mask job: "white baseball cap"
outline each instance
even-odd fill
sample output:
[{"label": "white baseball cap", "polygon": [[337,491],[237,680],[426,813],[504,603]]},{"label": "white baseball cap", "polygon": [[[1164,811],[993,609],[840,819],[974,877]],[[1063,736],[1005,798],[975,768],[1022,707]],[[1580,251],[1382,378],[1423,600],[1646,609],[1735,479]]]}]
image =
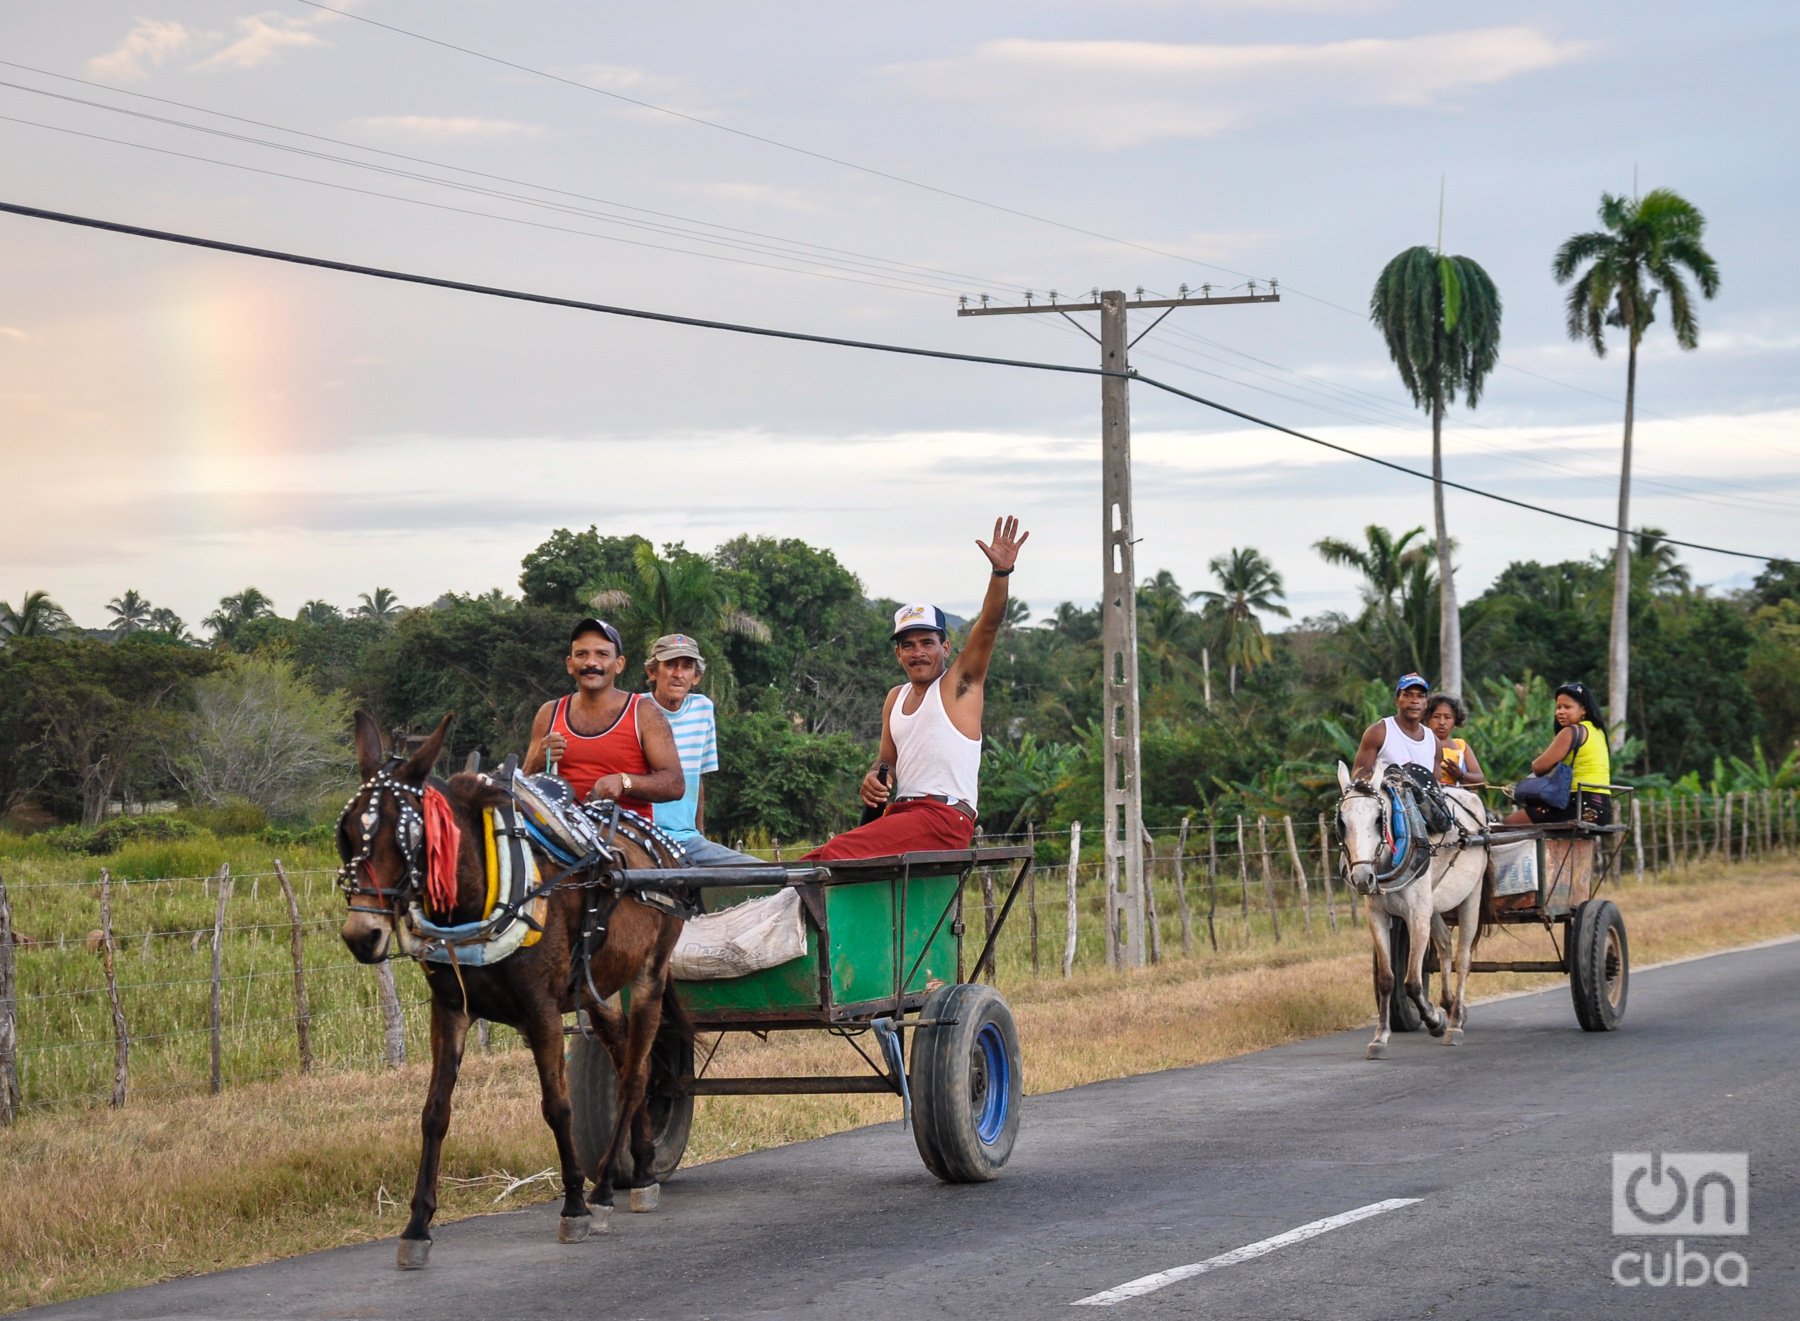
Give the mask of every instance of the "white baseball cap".
[{"label": "white baseball cap", "polygon": [[919,630],[930,630],[947,637],[947,620],[943,611],[933,605],[923,604],[906,604],[894,612],[892,639],[897,642],[903,633]]}]

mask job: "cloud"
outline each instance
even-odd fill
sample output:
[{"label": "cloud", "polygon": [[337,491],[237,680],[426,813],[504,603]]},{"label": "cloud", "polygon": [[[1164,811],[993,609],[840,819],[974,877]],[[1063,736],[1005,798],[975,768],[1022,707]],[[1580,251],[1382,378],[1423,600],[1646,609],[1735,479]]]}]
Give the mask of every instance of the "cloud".
[{"label": "cloud", "polygon": [[92,78],[110,82],[135,82],[147,78],[151,70],[194,44],[195,34],[179,21],[138,19],[135,27],[115,49],[90,59],[85,67]]},{"label": "cloud", "polygon": [[510,120],[488,119],[470,116],[397,115],[366,117],[352,121],[355,126],[371,130],[397,133],[439,140],[458,139],[485,139],[537,135],[545,131],[542,127]]},{"label": "cloud", "polygon": [[285,51],[323,45],[321,39],[310,30],[321,20],[307,18],[291,19],[275,13],[266,13],[239,18],[236,22],[241,35],[238,39],[194,65],[196,69],[227,67],[250,69],[279,59]]},{"label": "cloud", "polygon": [[0,325],[0,339],[23,343],[36,343],[41,342],[40,337],[21,328],[7,325]]},{"label": "cloud", "polygon": [[1106,41],[1045,41],[1013,37],[986,42],[957,57],[892,66],[878,72],[924,98],[978,105],[989,115],[1093,149],[1114,151],[1167,139],[1212,138],[1274,114],[1315,113],[1352,107],[1425,108],[1445,103],[1465,90],[1499,83],[1583,57],[1593,48],[1590,43],[1556,40],[1531,27],[1513,26],[1399,38],[1363,38],[1336,42],[1239,45]]}]

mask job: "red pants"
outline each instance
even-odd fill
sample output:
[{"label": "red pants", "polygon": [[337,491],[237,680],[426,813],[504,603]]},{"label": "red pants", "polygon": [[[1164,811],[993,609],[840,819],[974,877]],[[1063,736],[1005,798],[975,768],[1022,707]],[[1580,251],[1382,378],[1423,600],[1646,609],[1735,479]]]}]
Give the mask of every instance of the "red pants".
[{"label": "red pants", "polygon": [[883,816],[870,823],[835,836],[825,844],[804,856],[803,860],[842,860],[884,857],[915,851],[960,850],[970,848],[976,823],[953,807],[929,800],[908,800],[890,806]]}]

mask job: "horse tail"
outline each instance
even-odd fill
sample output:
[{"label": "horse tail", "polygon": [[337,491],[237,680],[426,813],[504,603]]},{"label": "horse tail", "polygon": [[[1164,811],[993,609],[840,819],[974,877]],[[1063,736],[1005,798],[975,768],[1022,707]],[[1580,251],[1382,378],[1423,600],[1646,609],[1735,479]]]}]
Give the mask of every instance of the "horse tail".
[{"label": "horse tail", "polygon": [[694,1024],[677,995],[674,976],[666,972],[662,1000],[662,1023],[670,1026],[678,1033],[684,1046],[691,1045],[695,1036]]},{"label": "horse tail", "polygon": [[1495,890],[1495,872],[1490,860],[1483,869],[1478,926],[1475,937],[1471,944],[1471,952],[1478,945],[1481,939],[1491,934],[1498,925],[1498,914]]}]

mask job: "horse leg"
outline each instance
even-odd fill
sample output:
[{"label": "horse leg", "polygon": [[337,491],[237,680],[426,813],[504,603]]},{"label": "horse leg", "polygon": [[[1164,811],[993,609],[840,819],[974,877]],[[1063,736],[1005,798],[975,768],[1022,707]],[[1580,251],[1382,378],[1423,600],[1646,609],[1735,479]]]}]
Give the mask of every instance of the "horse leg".
[{"label": "horse leg", "polygon": [[1387,914],[1378,908],[1372,896],[1367,902],[1367,913],[1374,950],[1374,986],[1378,1012],[1378,1025],[1376,1034],[1366,1049],[1366,1058],[1372,1060],[1386,1059],[1390,1034],[1390,1010],[1392,993],[1395,982],[1389,938],[1389,919]]},{"label": "horse leg", "polygon": [[400,1269],[422,1269],[427,1263],[432,1242],[429,1229],[437,1208],[437,1193],[442,1144],[449,1126],[452,1096],[458,1075],[471,1018],[460,1008],[451,1008],[432,1000],[430,1034],[433,1062],[432,1078],[421,1120],[422,1150],[408,1224],[402,1232],[396,1261]]},{"label": "horse leg", "polygon": [[1427,903],[1423,906],[1416,904],[1410,909],[1406,918],[1409,935],[1409,955],[1404,984],[1407,995],[1419,1009],[1423,1021],[1429,1033],[1434,1037],[1443,1037],[1447,1032],[1448,1017],[1429,1001],[1424,993],[1423,968],[1426,951],[1431,942],[1431,911]]},{"label": "horse leg", "polygon": [[[1451,1015],[1452,1029],[1446,1040],[1460,1041],[1467,1018],[1466,992],[1472,960],[1472,951],[1480,935],[1480,917],[1482,890],[1478,884],[1458,910],[1458,938],[1455,959],[1456,985]],[[1448,994],[1448,978],[1446,978],[1446,993]]]},{"label": "horse leg", "polygon": [[[616,1005],[606,1002],[596,1005],[590,1001],[587,1008],[587,1016],[592,1029],[613,1063],[616,1087],[622,1081],[624,1074],[627,1040],[622,1016]],[[609,1214],[614,1204],[615,1173],[618,1143],[616,1129],[596,1169],[589,1172],[595,1186],[587,1199],[591,1204],[601,1206]]]},{"label": "horse leg", "polygon": [[555,1140],[563,1177],[565,1195],[558,1230],[559,1242],[574,1243],[586,1240],[593,1227],[593,1219],[583,1199],[584,1179],[574,1148],[571,1127],[572,1110],[569,1095],[561,1016],[552,1010],[534,1016],[524,1024],[524,1032],[532,1050],[540,1082],[542,1115]]},{"label": "horse leg", "polygon": [[631,1201],[632,1211],[647,1212],[656,1209],[660,1191],[654,1179],[654,1145],[647,1112],[647,1095],[650,1057],[662,1016],[662,997],[667,971],[653,972],[646,967],[633,979],[624,1066],[620,1070],[620,1110],[609,1158],[613,1158],[621,1144],[629,1141],[634,1167]]}]

